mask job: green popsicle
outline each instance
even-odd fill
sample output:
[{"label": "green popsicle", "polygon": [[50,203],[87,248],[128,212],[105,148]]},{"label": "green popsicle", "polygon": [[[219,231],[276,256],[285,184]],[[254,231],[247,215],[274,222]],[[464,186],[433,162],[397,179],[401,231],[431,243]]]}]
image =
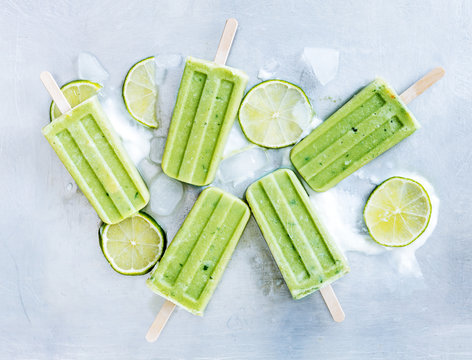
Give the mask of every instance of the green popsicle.
[{"label": "green popsicle", "polygon": [[97,96],[93,96],[56,119],[42,129],[44,135],[91,204],[104,222],[110,224],[116,223],[139,211],[148,203],[150,195],[146,186],[135,166],[129,158],[118,136],[109,121],[98,100]]},{"label": "green popsicle", "polygon": [[199,186],[208,185],[214,180],[230,130],[234,122],[248,79],[247,75],[242,71],[212,62],[188,57],[179,90],[173,114],[162,162],[163,171],[169,176],[181,181]]},{"label": "green popsicle", "polygon": [[246,197],[255,218],[291,293],[294,299],[299,299],[338,279],[349,271],[349,267],[345,258],[317,216],[301,183],[293,171],[286,169],[280,169],[251,184],[247,190]]},{"label": "green popsicle", "polygon": [[161,260],[147,281],[148,287],[155,292],[192,313],[201,316],[219,282],[246,225],[250,215],[249,207],[237,198],[215,187],[209,187],[202,192]]},{"label": "green popsicle", "polygon": [[362,90],[294,147],[291,152],[291,160],[294,166],[311,188],[316,191],[323,191],[327,190],[357,170],[413,133],[420,125],[409,111],[404,103],[395,92],[384,80],[378,78]]}]

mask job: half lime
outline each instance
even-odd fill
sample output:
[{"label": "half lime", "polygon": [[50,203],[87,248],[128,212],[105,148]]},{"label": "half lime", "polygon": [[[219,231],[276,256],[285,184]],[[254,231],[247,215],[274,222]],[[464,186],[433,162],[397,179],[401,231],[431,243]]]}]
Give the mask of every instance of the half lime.
[{"label": "half lime", "polygon": [[157,128],[158,124],[156,112],[156,107],[158,92],[156,81],[156,65],[154,57],[149,57],[136,63],[128,72],[124,81],[122,92],[123,99],[126,107],[131,116],[140,123],[152,128]]}]

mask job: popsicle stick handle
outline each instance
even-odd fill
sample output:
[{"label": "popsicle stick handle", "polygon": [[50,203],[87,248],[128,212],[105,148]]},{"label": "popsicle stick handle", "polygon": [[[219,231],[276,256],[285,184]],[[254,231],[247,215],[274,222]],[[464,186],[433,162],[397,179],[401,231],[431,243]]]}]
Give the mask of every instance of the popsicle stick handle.
[{"label": "popsicle stick handle", "polygon": [[230,17],[226,22],[215,57],[214,62],[223,65],[225,64],[228,56],[238,27],[238,23],[236,19]]},{"label": "popsicle stick handle", "polygon": [[69,103],[59,87],[51,74],[51,73],[44,71],[40,73],[40,78],[43,84],[57,106],[61,113],[65,113],[71,110],[71,107]]},{"label": "popsicle stick handle", "polygon": [[427,89],[443,77],[446,71],[441,67],[437,67],[431,71],[422,78],[416,82],[406,90],[400,95],[401,100],[406,104],[407,104],[414,100],[418,96],[420,95]]},{"label": "popsicle stick handle", "polygon": [[345,314],[338,300],[334,291],[330,285],[326,285],[320,289],[321,294],[335,322],[342,322],[345,318]]},{"label": "popsicle stick handle", "polygon": [[172,313],[176,305],[170,301],[166,300],[152,324],[147,333],[145,338],[149,342],[154,342],[157,340],[166,324]]}]

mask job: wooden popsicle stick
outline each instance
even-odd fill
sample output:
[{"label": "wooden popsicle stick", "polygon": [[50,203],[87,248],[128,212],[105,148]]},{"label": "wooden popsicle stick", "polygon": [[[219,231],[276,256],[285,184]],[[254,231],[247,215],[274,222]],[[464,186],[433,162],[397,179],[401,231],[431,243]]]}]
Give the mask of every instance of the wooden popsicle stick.
[{"label": "wooden popsicle stick", "polygon": [[406,104],[407,104],[414,100],[418,96],[420,95],[427,89],[444,76],[445,70],[441,67],[436,67],[431,71],[411,86],[400,95],[401,100]]},{"label": "wooden popsicle stick", "polygon": [[345,318],[345,314],[340,304],[332,287],[328,284],[320,289],[320,292],[333,318],[337,322],[342,322]]},{"label": "wooden popsicle stick", "polygon": [[[229,18],[226,22],[219,44],[214,61],[219,64],[224,65],[226,62],[228,56],[237,30],[238,24],[237,20],[233,18]],[[157,340],[171,315],[176,305],[170,301],[166,300],[148,331],[146,335],[146,340],[149,342],[154,342]]]},{"label": "wooden popsicle stick", "polygon": [[219,44],[214,60],[217,63],[223,65],[225,64],[228,56],[238,27],[238,23],[236,19],[230,17],[226,22]]},{"label": "wooden popsicle stick", "polygon": [[165,326],[173,311],[176,305],[172,301],[166,300],[152,324],[147,333],[145,338],[149,342],[155,342],[159,336]]},{"label": "wooden popsicle stick", "polygon": [[71,106],[54,79],[50,72],[44,71],[40,73],[40,78],[43,84],[55,103],[59,110],[63,114],[71,110]]}]

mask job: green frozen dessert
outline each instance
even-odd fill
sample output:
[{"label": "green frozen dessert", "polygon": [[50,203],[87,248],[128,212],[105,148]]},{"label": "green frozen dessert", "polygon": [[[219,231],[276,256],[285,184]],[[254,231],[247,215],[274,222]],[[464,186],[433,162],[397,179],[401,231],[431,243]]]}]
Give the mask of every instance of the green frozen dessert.
[{"label": "green frozen dessert", "polygon": [[186,219],[147,282],[150,289],[174,303],[197,315],[202,315],[221,278],[234,250],[249,219],[250,213],[248,206],[241,200],[215,187],[211,187],[204,190],[200,195]]},{"label": "green frozen dessert", "polygon": [[345,258],[319,219],[311,205],[307,194],[294,172],[288,169],[280,169],[266,176],[250,185],[246,193],[246,197],[255,218],[291,293],[294,299],[299,299],[338,279],[349,271],[349,267]]},{"label": "green frozen dessert", "polygon": [[378,78],[362,90],[294,147],[291,152],[291,161],[296,169],[314,191],[323,191],[327,190],[363,166],[407,137],[420,127],[419,124],[396,93],[384,80]]},{"label": "green frozen dessert", "polygon": [[163,171],[169,176],[178,180],[195,185],[201,186],[210,184],[214,180],[228,136],[235,119],[248,79],[247,75],[242,71],[212,62],[188,57],[179,90],[173,114],[162,162]]},{"label": "green frozen dessert", "polygon": [[150,195],[146,186],[135,166],[130,159],[108,119],[99,102],[97,96],[93,96],[78,105],[68,112],[55,119],[42,130],[44,135],[80,188],[103,221],[109,224],[114,224],[136,213],[148,203]]}]

